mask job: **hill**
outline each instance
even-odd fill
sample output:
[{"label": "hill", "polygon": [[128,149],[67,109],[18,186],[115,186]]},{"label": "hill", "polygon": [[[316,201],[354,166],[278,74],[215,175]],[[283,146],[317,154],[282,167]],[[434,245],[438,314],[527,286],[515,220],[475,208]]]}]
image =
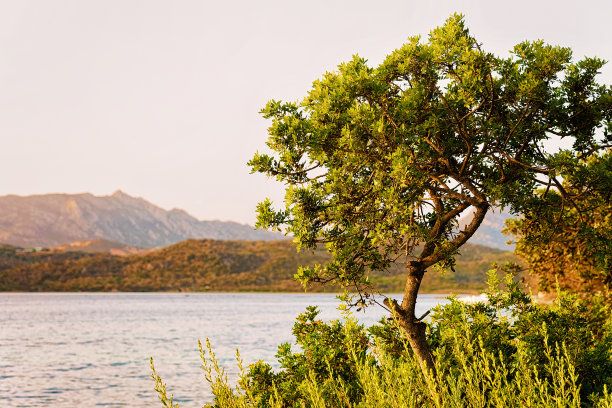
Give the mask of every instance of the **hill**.
[{"label": "hill", "polygon": [[53,250],[59,252],[64,252],[68,251],[73,252],[98,253],[109,253],[113,255],[123,255],[136,254],[144,251],[144,249],[142,248],[131,246],[108,240],[99,238],[97,239],[82,241],[78,241],[67,244],[54,247]]},{"label": "hill", "polygon": [[[292,278],[300,264],[326,263],[330,255],[323,251],[297,253],[292,243],[288,241],[245,241],[187,240],[171,246],[141,254],[117,256],[106,253],[67,252],[53,251],[26,253],[9,246],[0,247],[0,291],[303,291],[301,285]],[[490,267],[491,262],[502,262],[515,259],[511,253],[482,246],[466,244],[457,261],[456,272],[448,272],[443,276],[433,271],[426,275],[421,289],[426,292],[447,292],[451,290],[462,292],[479,291],[485,286],[486,272]],[[401,292],[404,284],[404,269],[399,265],[386,272],[377,273],[372,278],[385,293]],[[322,287],[311,287],[309,291],[322,291]],[[324,288],[331,292],[335,288]]]},{"label": "hill", "polygon": [[136,247],[149,248],[167,246],[191,238],[203,238],[227,240],[274,240],[283,239],[282,235],[264,231],[255,230],[250,226],[233,222],[211,221],[200,221],[183,210],[175,209],[168,211],[154,205],[142,198],[133,197],[120,191],[108,196],[95,196],[89,193],[77,194],[53,194],[24,196],[10,195],[0,197],[0,242],[21,247],[54,247],[72,242],[102,239]]}]

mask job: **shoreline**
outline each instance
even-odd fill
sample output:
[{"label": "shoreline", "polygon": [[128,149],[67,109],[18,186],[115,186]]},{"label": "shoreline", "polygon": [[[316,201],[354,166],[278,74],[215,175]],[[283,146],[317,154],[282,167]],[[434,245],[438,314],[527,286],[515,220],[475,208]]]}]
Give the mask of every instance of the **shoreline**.
[{"label": "shoreline", "polygon": [[[175,290],[167,291],[0,291],[0,295],[5,294],[95,294],[285,294],[308,295],[339,295],[343,292],[321,291],[298,291],[250,290],[224,291],[197,291]],[[448,296],[453,295],[481,295],[484,291],[466,289],[457,291],[452,290],[440,289],[441,290],[425,291],[418,295],[444,295]],[[398,292],[389,292],[384,295],[401,295],[404,293]]]}]

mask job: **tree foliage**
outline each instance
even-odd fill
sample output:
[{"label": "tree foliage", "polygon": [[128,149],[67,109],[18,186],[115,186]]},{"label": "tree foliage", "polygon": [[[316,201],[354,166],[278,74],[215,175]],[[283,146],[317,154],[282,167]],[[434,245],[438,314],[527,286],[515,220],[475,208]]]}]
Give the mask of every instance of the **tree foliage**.
[{"label": "tree foliage", "polygon": [[567,199],[555,189],[541,189],[534,195],[533,208],[526,210],[523,217],[508,223],[507,232],[517,236],[516,253],[527,261],[530,271],[538,278],[541,289],[550,291],[555,289],[558,283],[564,289],[570,289],[577,292],[590,292],[608,289],[612,281],[612,150],[596,155],[583,160],[573,160],[570,156],[559,168],[563,188],[572,199]]},{"label": "tree foliage", "polygon": [[[413,315],[417,294],[425,271],[434,264],[452,268],[457,251],[475,232],[492,204],[520,213],[527,207],[534,210],[532,194],[538,186],[553,184],[564,197],[572,192],[562,189],[556,169],[568,161],[587,158],[612,140],[612,95],[609,87],[597,84],[596,75],[605,62],[594,57],[572,62],[572,50],[538,41],[519,43],[507,59],[487,53],[469,32],[461,15],[452,15],[442,27],[432,30],[426,42],[415,36],[374,68],[358,55],[315,82],[305,98],[297,103],[270,101],[262,112],[272,122],[267,143],[273,154],[256,154],[250,162],[253,171],[269,175],[286,184],[285,208],[276,211],[268,200],[258,206],[258,227],[286,228],[300,248],[313,248],[324,243],[334,258],[325,266],[300,269],[299,278],[304,282],[329,282],[357,289],[366,299],[371,290],[369,272],[386,269],[402,255],[408,271],[402,304],[387,304],[398,314],[414,349],[430,370],[434,363],[426,347],[424,325]],[[572,149],[557,155],[545,152],[545,141],[571,138]],[[459,215],[467,209],[475,210],[473,220],[462,230],[455,229]]]}]

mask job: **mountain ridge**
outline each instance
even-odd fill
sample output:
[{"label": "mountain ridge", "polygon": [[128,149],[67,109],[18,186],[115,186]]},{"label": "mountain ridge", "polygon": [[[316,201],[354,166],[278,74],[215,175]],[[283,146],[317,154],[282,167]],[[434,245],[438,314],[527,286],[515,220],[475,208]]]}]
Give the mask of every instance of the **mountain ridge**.
[{"label": "mountain ridge", "polygon": [[118,189],[112,195],[98,196],[88,193],[71,194],[59,193],[23,196],[13,194],[0,197],[0,242],[21,247],[53,247],[80,241],[103,239],[137,247],[148,248],[167,246],[188,239],[253,240],[276,240],[284,238],[281,234],[255,230],[250,226],[231,221],[216,221],[200,220],[181,209],[165,210],[140,197],[133,197]]}]

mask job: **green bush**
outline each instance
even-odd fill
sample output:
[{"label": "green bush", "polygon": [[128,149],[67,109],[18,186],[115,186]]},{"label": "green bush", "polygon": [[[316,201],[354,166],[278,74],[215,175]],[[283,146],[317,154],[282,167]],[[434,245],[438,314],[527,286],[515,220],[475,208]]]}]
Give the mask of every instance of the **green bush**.
[{"label": "green bush", "polygon": [[[311,306],[297,318],[293,331],[299,350],[293,350],[289,344],[280,345],[277,357],[281,368],[276,372],[265,362],[257,362],[244,369],[239,356],[240,379],[234,388],[229,384],[222,368],[218,365],[209,345],[202,353],[203,365],[215,399],[208,407],[520,407],[612,407],[612,316],[609,303],[599,294],[585,299],[573,295],[561,293],[558,300],[550,305],[534,304],[510,277],[506,278],[505,289],[499,290],[500,282],[491,274],[488,302],[466,304],[453,297],[448,305],[435,307],[428,321],[428,338],[435,356],[437,377],[426,378],[393,321],[385,320],[367,329],[350,318],[340,321],[324,322],[317,319],[318,310]],[[154,373],[156,388],[165,407],[176,407],[167,396],[161,379]]]},{"label": "green bush", "polygon": [[298,352],[293,352],[289,343],[279,345],[277,357],[282,369],[275,374],[268,363],[260,361],[250,366],[247,377],[258,407],[266,407],[270,399],[275,393],[282,397],[285,406],[294,406],[308,394],[308,383],[312,380],[321,386],[322,397],[329,400],[336,392],[336,378],[343,378],[345,397],[351,400],[359,399],[362,393],[355,370],[357,363],[365,360],[369,340],[363,327],[352,319],[327,323],[317,319],[319,312],[316,307],[310,306],[305,312],[299,315],[293,329],[297,344],[302,350]]}]

